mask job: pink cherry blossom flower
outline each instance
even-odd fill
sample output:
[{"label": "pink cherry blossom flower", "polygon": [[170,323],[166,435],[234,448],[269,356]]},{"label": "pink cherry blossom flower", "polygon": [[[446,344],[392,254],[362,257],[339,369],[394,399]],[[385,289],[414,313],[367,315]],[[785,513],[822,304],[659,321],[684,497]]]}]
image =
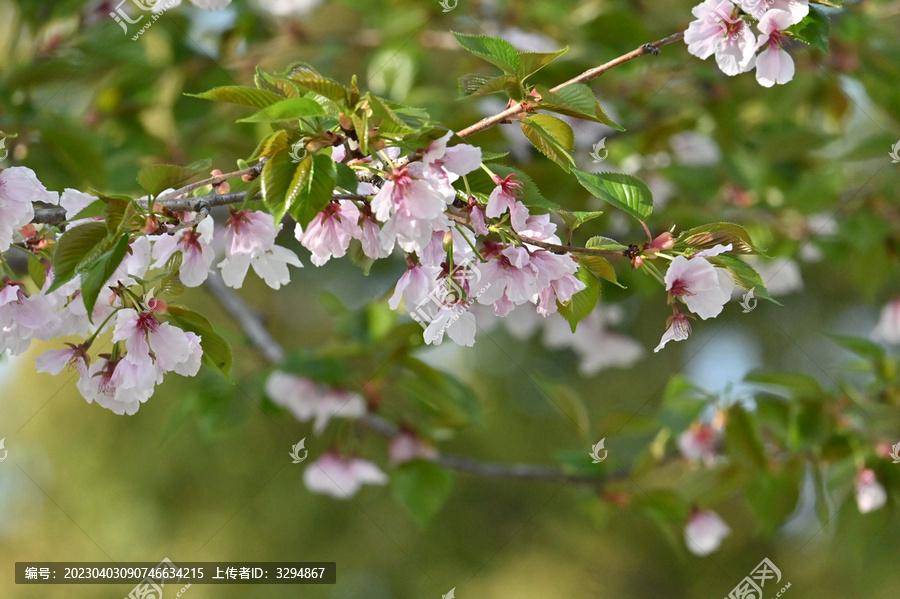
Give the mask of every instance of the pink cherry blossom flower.
[{"label": "pink cherry blossom flower", "polygon": [[677,443],[679,450],[684,457],[692,462],[702,462],[709,467],[714,466],[717,458],[717,445],[723,434],[723,427],[701,422],[695,422],[679,436]]},{"label": "pink cherry blossom flower", "polygon": [[[666,288],[671,297],[681,299],[690,310],[705,320],[717,316],[729,300],[735,285],[733,278],[726,270],[714,267],[706,258],[731,249],[730,244],[726,246],[719,245],[712,249],[696,253],[689,259],[678,255],[672,262],[665,276]],[[683,327],[672,332],[674,339],[676,334],[684,335]]]},{"label": "pink cherry blossom flower", "polygon": [[166,234],[154,237],[155,241],[152,250],[152,255],[156,260],[153,267],[162,267],[171,256],[177,251],[182,252],[183,258],[179,274],[180,279],[186,287],[196,287],[200,285],[206,280],[211,265],[215,258],[215,254],[211,246],[214,230],[214,224],[212,218],[205,218],[193,228],[183,228],[170,235]]},{"label": "pink cherry blossom flower", "polygon": [[467,206],[463,209],[469,216],[469,222],[474,232],[480,236],[488,235],[489,231],[486,222],[485,209],[474,197],[470,198]]},{"label": "pink cherry blossom flower", "polygon": [[110,360],[110,355],[101,355],[98,360],[91,364],[87,376],[82,376],[76,384],[79,391],[88,403],[96,402],[103,407],[108,409],[119,415],[132,415],[136,413],[142,403],[146,402],[155,390],[154,381],[147,383],[147,377],[136,379],[131,379],[127,388],[122,386],[123,378],[123,366],[128,366],[123,359]]},{"label": "pink cherry blossom flower", "polygon": [[436,172],[419,161],[402,167],[394,168],[388,180],[374,197],[371,203],[372,208],[378,220],[385,222],[396,212],[405,212],[413,219],[432,220],[440,216],[446,208],[455,198],[455,193],[446,180],[441,180],[435,176]]},{"label": "pink cherry blossom flower", "polygon": [[881,311],[879,320],[872,334],[875,339],[891,344],[900,344],[900,298],[897,298],[884,306]]},{"label": "pink cherry blossom flower", "polygon": [[883,486],[877,479],[873,470],[867,468],[860,471],[855,482],[855,493],[857,505],[860,513],[865,514],[878,509],[884,506],[887,500],[887,494]]},{"label": "pink cherry blossom flower", "polygon": [[677,311],[674,315],[668,319],[668,327],[659,344],[653,351],[658,353],[670,341],[682,341],[687,339],[691,333],[691,326],[685,315]]},{"label": "pink cherry blossom flower", "polygon": [[89,363],[86,345],[75,345],[67,342],[68,349],[55,349],[47,350],[37,357],[36,362],[36,371],[57,375],[62,372],[62,370],[67,368],[76,370],[81,377],[87,376],[87,371]]},{"label": "pink cherry blossom flower", "polygon": [[467,174],[480,166],[482,158],[482,152],[480,148],[465,144],[461,144],[448,148],[446,144],[454,132],[448,131],[444,136],[431,142],[422,158],[422,162],[430,168],[438,171],[440,177],[445,177],[450,184],[460,176]]},{"label": "pink cherry blossom flower", "polygon": [[273,215],[261,211],[251,212],[244,210],[233,211],[226,224],[226,258],[218,264],[225,284],[234,288],[241,288],[250,266],[271,287],[276,290],[290,282],[289,264],[301,268],[302,264],[294,252],[275,244],[276,237],[281,228],[280,223],[276,229]]},{"label": "pink cherry blossom flower", "polygon": [[52,305],[45,295],[39,294],[27,296],[22,285],[7,279],[4,286],[0,288],[0,353],[9,350],[13,356],[24,353],[31,344],[32,339],[51,339],[59,325],[59,321],[54,312]]},{"label": "pink cherry blossom flower", "polygon": [[543,325],[543,344],[551,349],[571,348],[579,357],[578,369],[583,376],[590,377],[605,369],[612,367],[627,368],[639,360],[644,354],[644,348],[635,340],[610,330],[610,326],[617,324],[624,318],[623,311],[616,306],[599,305],[579,324],[574,334],[568,322],[558,315],[550,315],[540,320]]},{"label": "pink cherry blossom flower", "polygon": [[808,0],[736,0],[736,3],[746,12],[755,19],[761,19],[769,10],[783,10],[789,12],[792,16],[792,24],[798,23],[809,14],[809,4]]},{"label": "pink cherry blossom flower", "polygon": [[735,16],[735,5],[729,0],[706,0],[693,8],[692,13],[697,19],[690,23],[684,37],[690,53],[704,60],[715,53],[718,66],[725,74],[732,76],[745,72],[752,68],[756,45],[756,39],[746,22]]},{"label": "pink cherry blossom flower", "polygon": [[731,532],[729,526],[713,511],[708,510],[704,511],[695,511],[691,516],[684,530],[685,541],[688,549],[692,553],[699,556],[705,556],[717,550],[723,541]]},{"label": "pink cherry blossom flower", "polygon": [[58,200],[58,194],[54,192],[49,192],[39,180],[31,169],[24,167],[11,167],[0,171],[0,252],[4,252],[9,249],[14,234],[22,227],[31,222],[34,217],[33,202],[38,201],[56,204]]},{"label": "pink cherry blossom flower", "polygon": [[757,41],[757,47],[766,47],[756,58],[756,77],[758,82],[765,87],[771,87],[775,84],[784,84],[792,80],[795,70],[794,63],[789,53],[782,48],[786,35],[782,32],[794,24],[793,17],[789,12],[782,10],[770,10],[763,15],[758,24],[758,28],[762,32]]},{"label": "pink cherry blossom flower", "polygon": [[275,239],[282,225],[276,227],[273,215],[262,211],[232,210],[229,218],[225,224],[225,253],[227,258],[237,254],[257,255],[269,250],[275,243]]},{"label": "pink cherry blossom flower", "polygon": [[391,465],[396,466],[417,459],[430,460],[434,460],[438,454],[435,448],[411,432],[405,431],[401,431],[392,438],[389,445],[390,461]]},{"label": "pink cherry blossom flower", "polygon": [[309,464],[303,475],[304,484],[310,492],[328,495],[337,499],[350,499],[359,491],[364,484],[383,485],[388,482],[388,477],[374,464],[368,461],[356,458],[344,457],[332,452],[323,455],[317,460]]},{"label": "pink cherry blossom flower", "polygon": [[515,232],[525,229],[527,220],[530,215],[528,208],[516,199],[521,196],[522,183],[514,179],[514,173],[503,178],[494,175],[493,180],[496,186],[490,195],[485,213],[488,218],[498,218],[509,210],[511,223]]},{"label": "pink cherry blossom flower", "polygon": [[112,338],[114,342],[124,341],[127,353],[124,360],[140,370],[137,374],[149,377],[152,371],[154,378],[160,378],[163,373],[177,368],[188,376],[194,376],[199,368],[199,361],[196,356],[198,339],[194,333],[187,332],[168,323],[160,322],[152,308],[141,312],[133,309],[121,309],[116,316],[116,323]]},{"label": "pink cherry blossom flower", "polygon": [[69,188],[65,188],[59,199],[59,206],[65,210],[67,221],[67,229],[92,221],[102,221],[104,217],[100,216],[89,218],[74,219],[82,210],[92,203],[99,199],[87,193]]},{"label": "pink cherry blossom flower", "polygon": [[289,410],[299,422],[305,422],[314,419],[314,432],[319,435],[326,427],[331,418],[355,419],[365,415],[367,411],[365,399],[358,393],[338,390],[316,383],[309,379],[275,370],[267,378],[265,386],[266,393],[274,403]]},{"label": "pink cherry blossom flower", "polygon": [[401,277],[395,287],[395,291],[389,301],[390,308],[396,310],[401,300],[403,300],[408,309],[428,301],[429,296],[437,286],[437,278],[440,273],[440,269],[436,267],[423,266],[409,258],[407,258],[408,268]]},{"label": "pink cherry blossom flower", "polygon": [[426,328],[424,334],[425,344],[440,345],[445,332],[457,345],[468,347],[474,346],[475,340],[475,334],[477,329],[475,316],[468,309],[468,305],[463,299],[440,307],[437,314]]},{"label": "pink cherry blossom flower", "polygon": [[312,254],[311,261],[317,266],[323,265],[332,257],[339,258],[344,256],[352,238],[360,237],[362,233],[358,224],[360,213],[353,201],[343,200],[336,202],[332,202],[310,222],[305,233],[299,223],[296,227],[295,236]]}]

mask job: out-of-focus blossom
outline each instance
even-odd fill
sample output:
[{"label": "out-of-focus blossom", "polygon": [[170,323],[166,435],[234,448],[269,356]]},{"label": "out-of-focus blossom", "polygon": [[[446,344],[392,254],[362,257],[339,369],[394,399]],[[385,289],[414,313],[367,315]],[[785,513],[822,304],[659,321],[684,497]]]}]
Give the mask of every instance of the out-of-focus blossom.
[{"label": "out-of-focus blossom", "polygon": [[855,495],[858,508],[861,513],[865,514],[878,509],[884,506],[887,500],[887,494],[883,486],[877,479],[873,470],[869,469],[863,469],[856,478],[855,485]]},{"label": "out-of-focus blossom", "polygon": [[881,311],[879,320],[877,325],[873,332],[873,337],[878,340],[893,344],[900,344],[900,298],[897,298],[884,306]]},{"label": "out-of-focus blossom", "polygon": [[304,471],[303,478],[304,484],[310,492],[328,495],[337,499],[350,499],[359,491],[364,484],[383,485],[388,482],[388,477],[372,462],[356,458],[344,457],[332,452],[323,455],[317,460],[309,464]]},{"label": "out-of-focus blossom", "polygon": [[365,415],[367,409],[365,399],[357,393],[338,390],[314,382],[306,378],[275,370],[269,376],[265,384],[266,393],[274,403],[289,410],[299,422],[314,420],[314,431],[317,435],[324,430],[331,418],[339,418],[354,419]]},{"label": "out-of-focus blossom", "polygon": [[692,553],[699,556],[705,556],[717,550],[723,541],[731,532],[727,524],[713,511],[708,510],[704,511],[697,511],[692,514],[684,530],[685,541],[688,549]]}]

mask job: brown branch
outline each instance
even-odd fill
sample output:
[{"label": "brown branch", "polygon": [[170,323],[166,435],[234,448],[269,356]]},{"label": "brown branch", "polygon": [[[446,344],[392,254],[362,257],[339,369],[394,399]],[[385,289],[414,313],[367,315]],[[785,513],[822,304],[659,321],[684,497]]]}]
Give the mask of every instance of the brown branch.
[{"label": "brown branch", "polygon": [[155,200],[159,202],[164,202],[168,199],[176,198],[206,185],[218,186],[229,179],[250,175],[254,178],[259,176],[265,164],[265,158],[257,164],[248,168],[208,178],[185,186],[176,190],[161,193]]},{"label": "brown branch", "polygon": [[[682,31],[657,41],[643,45],[632,51],[603,64],[588,70],[573,78],[550,89],[551,92],[555,92],[568,85],[576,83],[581,83],[595,79],[607,71],[635,58],[649,54],[655,55],[660,53],[658,48],[682,39],[684,35]],[[499,113],[485,118],[478,122],[456,133],[461,139],[485,130],[525,111],[521,103],[514,103],[513,105]]]},{"label": "brown branch", "polygon": [[[501,464],[484,462],[461,456],[441,453],[435,458],[435,462],[453,470],[485,477],[559,481],[590,485],[602,485],[608,482],[624,478],[629,474],[625,471],[615,472],[603,477],[569,475],[557,468],[527,464]],[[266,329],[261,320],[259,313],[251,309],[231,288],[227,287],[218,275],[211,273],[205,284],[212,294],[243,329],[253,346],[273,365],[280,363],[286,355],[285,351]],[[356,420],[388,439],[399,433],[399,428],[391,422],[375,414],[369,413]]]}]

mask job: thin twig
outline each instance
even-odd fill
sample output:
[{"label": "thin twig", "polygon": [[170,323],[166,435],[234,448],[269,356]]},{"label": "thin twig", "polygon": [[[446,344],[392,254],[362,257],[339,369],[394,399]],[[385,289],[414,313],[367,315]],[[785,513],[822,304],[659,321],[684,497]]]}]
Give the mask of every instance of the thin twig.
[{"label": "thin twig", "polygon": [[258,164],[241,170],[216,176],[202,180],[168,192],[161,193],[155,200],[163,203],[168,199],[177,198],[198,188],[208,185],[217,186],[231,178],[243,177],[245,175],[259,176],[262,171],[265,161],[261,160]]},{"label": "thin twig", "polygon": [[[595,79],[607,71],[635,58],[649,54],[655,55],[659,53],[659,48],[684,38],[684,33],[680,32],[657,41],[643,45],[632,51],[603,64],[588,70],[573,78],[550,89],[554,93],[566,86],[577,83],[581,83]],[[456,134],[461,138],[465,138],[487,129],[525,111],[522,103],[515,103],[501,112],[485,118],[477,123],[462,130]]]},{"label": "thin twig", "polygon": [[[526,464],[501,464],[478,461],[462,456],[441,453],[435,458],[436,462],[450,469],[486,477],[565,481],[581,484],[599,485],[628,476],[626,472],[616,472],[603,477],[567,475],[557,468]],[[278,364],[284,359],[286,352],[278,342],[271,336],[262,323],[259,314],[251,309],[231,288],[227,287],[218,275],[210,273],[205,285],[226,310],[240,325],[255,348],[272,364]],[[399,432],[399,428],[391,422],[375,414],[368,413],[357,420],[369,428],[388,438],[392,438]]]}]

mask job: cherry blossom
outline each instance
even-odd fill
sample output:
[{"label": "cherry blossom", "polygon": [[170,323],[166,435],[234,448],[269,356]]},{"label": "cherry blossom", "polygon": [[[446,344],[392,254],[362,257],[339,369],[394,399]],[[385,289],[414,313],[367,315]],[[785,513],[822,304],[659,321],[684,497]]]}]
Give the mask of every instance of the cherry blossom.
[{"label": "cherry blossom", "polygon": [[755,19],[760,19],[765,15],[767,11],[776,10],[781,10],[789,12],[792,16],[793,23],[798,23],[809,14],[809,4],[808,0],[736,0],[736,3],[746,12]]},{"label": "cherry blossom", "polygon": [[707,510],[705,511],[695,511],[691,516],[684,530],[685,541],[688,549],[692,553],[699,556],[705,556],[717,550],[725,538],[729,535],[731,531],[727,524],[713,511]]},{"label": "cherry blossom", "polygon": [[[733,278],[726,270],[714,267],[706,258],[731,250],[733,246],[718,245],[711,249],[698,252],[689,259],[678,255],[672,262],[665,276],[666,288],[671,297],[681,299],[690,310],[705,320],[718,316],[730,298],[735,285]],[[672,331],[672,338],[681,339],[689,330],[685,331],[682,323],[679,328]]]},{"label": "cherry blossom", "polygon": [[87,376],[82,376],[76,384],[79,391],[88,403],[96,402],[103,407],[108,409],[119,415],[132,415],[137,412],[141,404],[147,401],[154,391],[155,380],[148,383],[147,377],[135,378],[126,381],[129,375],[134,374],[128,363],[121,359],[111,359],[110,354],[101,354],[98,360],[94,361],[89,368]]},{"label": "cherry blossom", "polygon": [[355,204],[347,199],[336,202],[332,202],[309,223],[305,233],[299,223],[295,228],[295,237],[312,253],[311,262],[317,266],[321,266],[333,257],[339,258],[344,256],[352,238],[363,236],[358,223],[360,214]]},{"label": "cherry blossom", "polygon": [[56,204],[58,200],[58,194],[54,192],[49,192],[39,180],[31,169],[24,167],[11,167],[0,171],[0,253],[8,250],[13,239],[13,234],[21,228],[31,222],[34,217],[33,201],[38,201]]},{"label": "cherry blossom", "polygon": [[266,393],[274,403],[289,410],[298,421],[304,422],[315,419],[314,432],[319,435],[326,427],[331,418],[342,418],[353,419],[365,416],[367,409],[365,400],[360,394],[330,388],[303,377],[275,370],[267,378],[265,386]]},{"label": "cherry blossom", "polygon": [[437,278],[440,273],[440,269],[436,267],[424,266],[411,258],[407,258],[408,268],[401,277],[395,287],[395,291],[389,301],[389,307],[396,310],[402,298],[408,310],[414,307],[426,302],[437,285]]},{"label": "cherry blossom", "polygon": [[653,351],[658,353],[670,341],[682,341],[687,339],[691,333],[691,326],[686,315],[680,312],[676,311],[674,315],[668,319],[668,327],[666,331],[663,335],[659,344]]},{"label": "cherry blossom", "polygon": [[123,309],[118,312],[112,338],[114,342],[124,341],[127,354],[124,359],[127,368],[132,368],[132,375],[138,380],[142,381],[154,379],[159,382],[165,372],[175,370],[185,376],[195,376],[200,366],[198,350],[199,339],[195,333],[185,331],[168,323],[159,321],[155,314],[165,309],[164,303],[150,300],[151,308],[139,312],[134,309]]},{"label": "cherry blossom", "polygon": [[426,165],[435,173],[437,177],[446,179],[448,183],[452,183],[461,176],[467,174],[480,166],[482,159],[482,149],[466,144],[461,144],[448,148],[447,143],[452,135],[453,131],[448,131],[444,136],[431,142],[422,157],[422,162]]},{"label": "cherry blossom", "polygon": [[757,46],[766,48],[756,58],[756,77],[758,82],[765,87],[771,87],[775,84],[784,84],[792,80],[795,70],[794,63],[789,53],[782,48],[783,42],[786,37],[783,31],[795,23],[790,12],[780,10],[770,10],[763,15],[758,24],[758,28],[762,32],[757,41]]},{"label": "cherry blossom", "polygon": [[714,54],[719,67],[726,75],[733,76],[747,71],[752,67],[756,49],[756,38],[745,21],[735,16],[736,6],[729,0],[706,0],[693,8],[692,12],[697,19],[691,23],[685,33],[684,39],[690,53],[704,60]]},{"label": "cherry blossom", "polygon": [[873,470],[867,468],[860,471],[855,481],[855,495],[858,508],[861,514],[865,514],[878,509],[884,506],[887,500],[887,495],[883,486],[877,479]]},{"label": "cherry blossom", "polygon": [[361,459],[341,456],[333,452],[329,452],[310,464],[304,471],[303,478],[304,484],[310,492],[328,495],[337,499],[350,499],[359,491],[364,484],[383,485],[388,482],[388,477],[374,463]]},{"label": "cherry blossom", "polygon": [[438,454],[435,448],[410,431],[401,431],[392,438],[389,445],[390,463],[395,466],[417,459],[432,460],[436,458]]},{"label": "cherry blossom", "polygon": [[437,314],[425,329],[424,338],[427,344],[440,345],[445,332],[457,345],[469,347],[474,346],[477,327],[475,317],[468,309],[468,303],[462,299],[439,307]]},{"label": "cherry blossom", "polygon": [[47,350],[37,357],[36,362],[36,370],[54,375],[59,375],[65,368],[75,369],[81,377],[87,376],[87,371],[89,363],[89,359],[86,345],[75,345],[68,342],[68,349],[55,349]]},{"label": "cherry blossom", "polygon": [[211,246],[214,229],[213,218],[205,218],[192,228],[183,228],[170,235],[166,234],[152,237],[155,241],[152,250],[152,255],[156,260],[153,267],[162,267],[171,256],[177,251],[182,252],[183,258],[179,273],[180,280],[186,287],[195,287],[200,285],[206,280],[211,265],[215,258],[215,254]]},{"label": "cherry blossom", "polygon": [[283,247],[275,245],[276,236],[281,229],[281,224],[276,228],[273,215],[260,211],[252,212],[244,210],[233,211],[226,223],[225,259],[218,264],[225,284],[234,288],[242,287],[244,279],[250,266],[271,287],[276,290],[290,282],[289,264],[299,268],[303,266],[295,253]]},{"label": "cherry blossom", "polygon": [[677,443],[680,452],[688,460],[694,462],[702,462],[707,466],[711,467],[715,464],[717,457],[717,445],[723,436],[723,428],[720,423],[716,422],[709,424],[702,422],[695,422],[679,436]]},{"label": "cherry blossom", "polygon": [[526,222],[530,215],[528,208],[516,199],[521,196],[522,183],[514,179],[515,174],[511,174],[503,178],[494,174],[493,179],[496,186],[490,194],[485,212],[486,216],[490,218],[498,218],[509,210],[512,227],[516,231],[525,230]]},{"label": "cherry blossom", "polygon": [[20,283],[10,281],[6,279],[4,287],[0,287],[0,354],[8,350],[14,355],[22,354],[27,350],[33,338],[48,339],[53,337],[58,324],[52,305],[43,294],[28,296]]}]

